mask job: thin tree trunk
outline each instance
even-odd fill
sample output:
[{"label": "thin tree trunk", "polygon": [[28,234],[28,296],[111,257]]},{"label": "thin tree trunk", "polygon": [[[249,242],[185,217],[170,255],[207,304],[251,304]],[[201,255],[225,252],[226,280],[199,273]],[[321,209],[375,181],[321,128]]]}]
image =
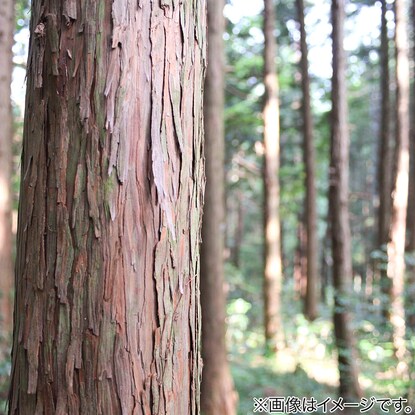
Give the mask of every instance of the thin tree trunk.
[{"label": "thin tree trunk", "polygon": [[245,210],[243,204],[243,192],[239,190],[236,193],[236,204],[237,202],[236,211],[236,220],[234,233],[233,244],[231,251],[231,259],[233,264],[238,268],[240,267],[240,253],[244,234],[244,230]]},{"label": "thin tree trunk", "polygon": [[281,230],[279,214],[279,162],[280,153],[279,120],[279,101],[278,80],[276,70],[276,43],[274,31],[275,27],[275,12],[273,0],[264,0],[264,36],[265,40],[264,53],[264,74],[265,96],[263,113],[264,125],[264,219],[265,245],[264,284],[265,324],[265,337],[269,348],[275,351],[282,347],[283,333],[280,312],[280,304],[282,277],[281,239]]},{"label": "thin tree trunk", "polygon": [[236,414],[237,395],[234,389],[227,358],[225,317],[226,313],[226,295],[224,289],[224,232],[225,210],[224,185],[224,122],[223,118],[224,102],[224,55],[223,34],[225,30],[225,20],[223,14],[224,0],[208,0],[208,66],[205,85],[204,96],[205,145],[206,169],[206,186],[202,233],[201,260],[201,295],[202,317],[202,344],[203,372],[201,388],[201,406],[203,414],[208,415],[222,414],[227,415]]},{"label": "thin tree trunk", "polygon": [[396,175],[393,194],[390,240],[388,246],[388,261],[387,274],[390,279],[390,319],[393,329],[393,340],[396,356],[399,362],[398,371],[402,376],[406,374],[407,369],[404,359],[406,354],[405,339],[404,281],[405,277],[405,239],[408,193],[409,153],[409,70],[407,28],[405,2],[401,0],[395,0],[395,34],[396,56],[396,108],[397,112],[396,121]]},{"label": "thin tree trunk", "polygon": [[294,256],[294,268],[293,272],[294,280],[294,288],[297,298],[304,300],[306,294],[307,286],[307,258],[306,254],[307,238],[304,222],[302,215],[301,214],[298,221],[297,232],[297,247]]},{"label": "thin tree trunk", "polygon": [[386,14],[387,12],[387,0],[382,0],[381,33],[381,47],[380,51],[381,59],[381,109],[380,138],[380,148],[378,170],[379,196],[378,247],[387,244],[388,240],[390,223],[391,203],[392,178],[391,174],[392,168],[392,161],[390,143],[390,92],[389,87],[390,83],[389,60],[389,41]]},{"label": "thin tree trunk", "polygon": [[200,367],[199,338],[200,317],[199,300],[199,247],[203,180],[202,131],[202,96],[205,59],[205,1],[161,2],[103,2],[51,0],[47,2],[33,2],[22,162],[21,198],[19,212],[14,341],[9,414],[77,414],[199,414]]},{"label": "thin tree trunk", "polygon": [[333,30],[332,34],[333,52],[332,103],[331,161],[330,166],[330,194],[329,198],[333,257],[333,282],[335,291],[334,306],[334,325],[336,341],[338,352],[338,362],[340,377],[340,383],[339,394],[347,400],[356,400],[361,394],[357,371],[353,334],[350,325],[350,317],[349,304],[351,293],[352,272],[351,241],[348,204],[349,156],[349,136],[347,116],[348,112],[346,92],[345,63],[345,56],[343,45],[345,10],[344,0],[332,0],[332,22]]},{"label": "thin tree trunk", "polygon": [[[379,151],[378,172],[379,212],[378,213],[378,231],[377,248],[380,249],[388,243],[391,216],[392,196],[392,178],[393,164],[390,137],[390,82],[389,59],[389,41],[386,14],[388,9],[386,0],[382,0],[381,29],[381,44],[380,48],[381,68],[381,118],[379,135],[380,141]],[[381,267],[380,274],[380,280],[381,292],[385,295],[381,298],[387,297],[389,290],[389,282],[385,270]],[[382,309],[383,316],[387,319],[388,313],[388,308],[387,304],[383,304]],[[382,303],[386,302],[383,298]]]},{"label": "thin tree trunk", "polygon": [[[410,120],[411,124],[410,131],[410,166],[409,185],[408,208],[407,213],[408,217],[407,221],[408,235],[408,239],[406,247],[407,251],[415,251],[415,180],[415,156],[413,156],[415,153],[415,117],[414,113],[415,105],[415,82],[413,82],[413,95],[412,110]],[[415,0],[413,0],[411,5],[412,19],[413,47],[414,45],[413,54],[413,59],[412,66],[414,66],[415,58]]]},{"label": "thin tree trunk", "polygon": [[10,90],[12,71],[12,52],[14,25],[14,2],[10,0],[0,0],[0,116],[1,135],[0,140],[0,273],[0,331],[1,335],[0,344],[0,361],[4,352],[9,353],[10,346],[9,342],[12,332],[12,313],[13,309],[12,292],[14,284],[12,250],[12,202],[11,189],[12,167],[12,127],[13,123],[10,96]]},{"label": "thin tree trunk", "polygon": [[306,247],[307,255],[307,286],[304,311],[309,320],[313,320],[317,317],[318,311],[319,294],[318,283],[318,252],[317,229],[316,195],[315,176],[315,153],[313,139],[313,124],[311,111],[310,88],[310,81],[308,69],[308,50],[306,38],[304,11],[304,0],[296,0],[300,27],[301,39],[300,43],[301,47],[301,63],[302,85],[303,101],[302,105],[303,117],[304,153],[306,180],[306,210],[305,215],[307,231],[307,243]]}]

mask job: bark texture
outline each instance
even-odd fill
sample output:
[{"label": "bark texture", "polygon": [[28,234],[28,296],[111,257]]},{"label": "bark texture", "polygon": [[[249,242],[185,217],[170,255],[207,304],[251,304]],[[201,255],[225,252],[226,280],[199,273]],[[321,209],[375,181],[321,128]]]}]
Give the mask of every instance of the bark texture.
[{"label": "bark texture", "polygon": [[304,0],[296,0],[301,38],[300,42],[301,54],[301,71],[303,100],[302,104],[303,122],[304,146],[306,200],[305,209],[306,232],[307,272],[307,284],[304,309],[305,315],[309,320],[313,320],[317,317],[318,311],[319,294],[318,281],[318,251],[317,228],[316,194],[315,175],[315,153],[313,139],[313,123],[311,110],[310,89],[310,81],[308,67],[308,50],[305,26],[304,7]]},{"label": "bark texture", "polygon": [[406,353],[405,340],[405,320],[404,297],[405,271],[405,239],[408,193],[409,157],[409,62],[408,56],[409,50],[407,35],[407,24],[405,4],[404,0],[395,0],[395,41],[396,63],[396,175],[393,190],[392,213],[391,219],[390,238],[388,246],[388,261],[387,274],[390,279],[389,289],[390,297],[390,319],[393,329],[393,340],[396,356],[399,362],[397,371],[404,375],[407,369],[404,359]]},{"label": "bark texture", "polygon": [[199,350],[199,251],[202,196],[204,177],[202,153],[202,97],[205,60],[205,1],[125,1],[37,0],[32,3],[31,33],[22,163],[21,199],[19,213],[16,278],[17,282],[11,387],[9,414],[104,414],[199,414],[200,355]]},{"label": "bark texture", "polygon": [[12,52],[14,25],[14,2],[10,0],[0,0],[0,115],[0,124],[1,128],[0,143],[0,269],[1,273],[0,280],[0,360],[4,351],[9,348],[9,337],[12,331],[12,313],[13,309],[12,292],[14,284],[12,250],[12,202],[11,187],[12,165],[12,111],[10,97],[10,88],[12,72]]},{"label": "bark texture", "polygon": [[332,28],[333,66],[332,89],[332,111],[330,179],[330,188],[329,201],[331,225],[333,264],[333,284],[335,289],[334,306],[334,325],[338,357],[340,380],[339,394],[347,400],[355,400],[362,394],[359,386],[353,337],[353,333],[350,326],[350,317],[349,304],[351,293],[352,272],[351,241],[348,204],[349,186],[349,142],[347,96],[346,95],[345,54],[343,46],[345,10],[344,0],[332,0]]},{"label": "bark texture", "polygon": [[208,65],[206,77],[204,97],[205,149],[206,185],[202,232],[201,261],[201,295],[202,317],[202,346],[203,372],[201,390],[201,403],[202,413],[208,415],[235,415],[237,399],[227,359],[225,318],[226,312],[226,295],[224,289],[224,240],[225,210],[224,187],[224,122],[223,118],[224,102],[224,55],[223,34],[225,30],[225,20],[223,14],[224,0],[208,0]]},{"label": "bark texture", "polygon": [[263,113],[264,127],[264,220],[265,246],[264,283],[265,325],[265,335],[267,343],[271,350],[276,350],[282,347],[282,326],[280,312],[280,302],[282,278],[281,237],[281,230],[279,212],[280,195],[279,182],[280,147],[279,124],[279,90],[276,69],[276,43],[274,31],[275,27],[275,6],[273,0],[264,0],[264,36],[265,40],[264,51],[264,74],[265,96]]}]

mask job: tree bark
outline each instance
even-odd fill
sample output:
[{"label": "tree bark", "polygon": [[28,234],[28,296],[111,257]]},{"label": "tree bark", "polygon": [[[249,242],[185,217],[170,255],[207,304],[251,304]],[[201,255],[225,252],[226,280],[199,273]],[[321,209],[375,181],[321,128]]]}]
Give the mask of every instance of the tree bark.
[{"label": "tree bark", "polygon": [[[380,142],[379,150],[378,173],[379,208],[378,213],[378,229],[377,248],[380,249],[388,244],[391,217],[392,195],[392,179],[393,165],[390,135],[390,82],[389,59],[389,41],[386,15],[388,9],[387,0],[382,0],[381,27],[381,44],[380,48],[381,70],[381,116],[379,136]],[[389,281],[386,272],[383,268],[380,271],[380,285],[383,298],[387,298],[389,290]],[[386,299],[382,299],[382,313],[386,321],[388,317],[388,307]]]},{"label": "tree bark", "polygon": [[332,34],[333,62],[332,93],[332,115],[330,181],[329,205],[330,209],[333,261],[333,283],[335,291],[334,302],[334,325],[338,357],[340,380],[339,394],[347,400],[356,400],[361,394],[357,372],[353,333],[350,326],[350,319],[349,302],[351,294],[352,271],[351,242],[348,205],[349,155],[349,136],[347,116],[348,110],[347,106],[345,66],[345,56],[343,45],[345,10],[344,0],[332,0],[332,10],[331,8],[333,30]]},{"label": "tree bark", "polygon": [[393,342],[396,356],[399,362],[398,367],[400,374],[405,375],[407,368],[404,359],[406,354],[405,339],[404,283],[405,277],[405,239],[408,193],[409,157],[409,69],[407,29],[405,2],[401,0],[395,0],[395,41],[396,63],[396,175],[393,190],[392,213],[388,249],[388,261],[387,274],[390,280],[389,288],[390,300],[390,319],[393,330]]},{"label": "tree bark", "polygon": [[307,256],[307,285],[304,308],[305,315],[310,320],[314,320],[318,314],[319,291],[318,284],[318,251],[317,228],[316,194],[315,175],[315,153],[313,139],[313,123],[311,111],[310,88],[310,81],[308,69],[308,49],[306,37],[304,10],[304,0],[296,0],[300,27],[301,38],[300,42],[301,54],[301,62],[300,60],[303,98],[302,106],[303,118],[304,150],[305,170],[306,175],[305,179],[306,193],[305,216],[307,232],[307,242],[306,246]]},{"label": "tree bark", "polygon": [[389,60],[389,41],[386,14],[387,12],[387,0],[382,0],[381,31],[381,42],[380,53],[381,61],[380,65],[381,71],[381,107],[380,140],[380,147],[378,167],[379,198],[378,229],[378,247],[387,244],[388,240],[390,224],[392,179],[391,171],[393,170],[390,143],[390,92],[389,87],[390,83]]},{"label": "tree bark", "polygon": [[224,184],[224,121],[223,117],[224,103],[224,53],[223,34],[225,30],[225,20],[223,14],[224,0],[208,0],[208,65],[206,77],[204,96],[206,186],[202,233],[201,260],[201,295],[202,317],[202,344],[203,374],[201,388],[201,403],[202,413],[208,415],[222,414],[227,415],[232,415],[236,414],[237,395],[234,389],[227,358],[225,317],[226,313],[226,295],[224,289],[224,233],[225,211]]},{"label": "tree bark", "polygon": [[[406,247],[407,251],[415,251],[415,213],[414,215],[415,207],[415,156],[410,156],[409,192],[408,199],[408,206],[407,213],[408,217],[407,221],[408,235],[408,239]],[[410,155],[413,155],[415,152],[415,117],[412,110],[412,117],[410,117],[411,126],[410,127]],[[415,0],[413,0],[411,5],[412,19],[412,33],[415,34]],[[412,65],[414,65],[415,59],[415,42],[413,41],[413,60]],[[413,92],[414,100],[412,104],[415,109],[415,84],[413,81]],[[413,39],[415,39],[415,37],[413,34]]]},{"label": "tree bark", "polygon": [[199,248],[203,180],[202,135],[202,96],[205,61],[205,1],[155,2],[50,0],[33,2],[22,162],[21,200],[19,210],[15,319],[9,414],[16,414],[198,414],[200,373]]},{"label": "tree bark", "polygon": [[12,249],[12,194],[11,189],[12,167],[12,146],[13,122],[10,95],[10,89],[12,73],[12,54],[14,23],[14,2],[10,0],[0,0],[0,115],[0,124],[2,131],[0,142],[0,268],[1,272],[0,283],[0,331],[2,339],[0,339],[0,361],[3,353],[9,353],[9,339],[12,333],[12,313],[13,309],[12,292],[14,285]]},{"label": "tree bark", "polygon": [[283,333],[280,312],[280,304],[282,277],[281,232],[279,213],[280,194],[279,187],[280,142],[279,129],[279,100],[278,81],[275,62],[276,58],[275,21],[275,12],[273,0],[264,0],[264,36],[265,40],[264,51],[264,74],[265,96],[263,113],[264,129],[264,220],[265,246],[264,283],[265,327],[265,336],[269,349],[275,351],[282,347]]}]

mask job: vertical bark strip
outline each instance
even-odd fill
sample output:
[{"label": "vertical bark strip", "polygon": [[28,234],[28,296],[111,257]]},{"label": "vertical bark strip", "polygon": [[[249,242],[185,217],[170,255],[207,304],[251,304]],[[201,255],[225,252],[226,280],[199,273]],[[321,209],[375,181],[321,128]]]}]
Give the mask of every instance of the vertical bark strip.
[{"label": "vertical bark strip", "polygon": [[0,280],[0,333],[6,343],[0,345],[0,360],[2,355],[9,347],[8,341],[12,331],[12,312],[13,308],[12,291],[14,285],[12,251],[12,202],[11,187],[12,165],[12,111],[10,97],[10,88],[12,72],[12,52],[14,25],[14,2],[10,0],[0,0],[0,118],[1,131],[0,140],[0,269],[1,273]]},{"label": "vertical bark strip", "polygon": [[330,210],[333,260],[333,283],[335,291],[334,306],[334,325],[336,341],[338,352],[338,362],[340,377],[339,395],[347,399],[357,399],[361,394],[358,378],[352,331],[350,325],[349,301],[351,293],[352,265],[351,250],[351,240],[348,205],[349,157],[349,136],[347,115],[348,111],[347,105],[345,67],[345,54],[343,45],[345,10],[345,0],[332,0],[332,42],[333,54],[331,142],[330,182],[329,205]]},{"label": "vertical bark strip", "polygon": [[223,117],[224,103],[224,53],[223,34],[225,30],[225,20],[223,14],[224,0],[208,0],[208,64],[206,76],[204,96],[205,152],[206,178],[206,185],[202,232],[201,261],[201,295],[202,317],[202,346],[203,372],[201,388],[201,403],[202,413],[206,415],[213,415],[217,414],[230,415],[236,414],[236,406],[237,400],[227,359],[225,315],[226,311],[226,297],[224,289],[224,225],[225,215],[224,182],[224,121]]},{"label": "vertical bark strip", "polygon": [[265,40],[264,51],[264,76],[265,96],[263,112],[264,128],[264,216],[265,249],[264,280],[265,326],[265,336],[269,347],[274,351],[282,347],[282,326],[280,312],[280,302],[282,278],[281,241],[281,230],[279,212],[280,191],[279,186],[280,141],[279,132],[279,90],[276,69],[276,41],[274,32],[275,28],[275,6],[273,0],[264,0],[264,36]]},{"label": "vertical bark strip", "polygon": [[407,35],[407,26],[405,2],[401,0],[395,0],[395,41],[396,63],[396,176],[393,191],[392,211],[391,224],[388,248],[388,261],[387,274],[390,279],[390,319],[393,329],[393,340],[396,356],[399,362],[397,371],[404,375],[407,369],[404,359],[406,353],[405,338],[404,284],[405,278],[405,240],[408,194],[409,154],[409,61],[408,57],[409,49]]},{"label": "vertical bark strip", "polygon": [[[409,251],[415,251],[415,179],[415,156],[412,155],[415,154],[415,116],[413,110],[410,117],[410,153],[409,188],[407,216],[408,214],[407,222],[408,238],[406,248]],[[414,67],[415,57],[415,0],[412,0],[411,8],[412,20],[412,43],[413,47],[412,58],[412,67]],[[415,108],[415,82],[411,82],[413,87],[412,94],[413,95],[412,108]]]},{"label": "vertical bark strip", "polygon": [[21,198],[19,212],[14,342],[9,414],[197,414],[199,410],[199,339],[200,321],[199,298],[199,245],[204,168],[202,157],[202,96],[205,61],[205,1],[114,1],[38,0],[32,3],[31,33],[22,163]]},{"label": "vertical bark strip", "polygon": [[[386,15],[387,15],[387,0],[382,0],[381,25],[381,44],[380,48],[381,70],[381,118],[379,136],[380,134],[378,169],[378,184],[379,200],[378,223],[378,249],[386,246],[388,242],[391,217],[392,195],[392,180],[393,162],[390,138],[390,81],[389,58],[389,40]],[[383,268],[380,272],[381,291],[387,299],[389,287],[389,281],[386,272]],[[386,321],[388,313],[388,307],[384,299],[382,309]]]},{"label": "vertical bark strip", "polygon": [[315,153],[313,139],[313,123],[311,111],[310,88],[310,81],[308,69],[308,48],[306,38],[304,11],[304,0],[296,0],[300,27],[301,38],[300,42],[301,52],[301,67],[303,100],[302,104],[305,163],[306,183],[306,210],[305,215],[307,231],[307,243],[306,247],[307,257],[307,285],[304,311],[308,319],[313,320],[317,317],[318,309],[319,292],[318,285],[318,252],[317,229],[316,193],[315,176]]},{"label": "vertical bark strip", "polygon": [[379,135],[380,135],[380,146],[378,170],[379,195],[378,232],[378,246],[380,247],[388,242],[389,229],[390,225],[392,176],[391,171],[393,170],[390,143],[390,91],[389,87],[390,83],[389,58],[389,42],[386,13],[387,15],[387,4],[386,0],[382,0],[381,31],[381,39],[380,54],[381,62],[380,66],[381,70],[381,119]]}]

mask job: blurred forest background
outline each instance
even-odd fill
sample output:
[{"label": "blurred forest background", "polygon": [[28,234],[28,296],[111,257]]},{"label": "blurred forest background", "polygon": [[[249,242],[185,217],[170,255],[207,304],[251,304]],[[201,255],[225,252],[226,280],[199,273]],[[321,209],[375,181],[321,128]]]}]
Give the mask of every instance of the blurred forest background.
[{"label": "blurred forest background", "polygon": [[[225,372],[228,359],[231,375],[226,386],[219,382],[229,409],[236,404],[232,381],[238,394],[238,414],[250,414],[253,410],[253,397],[280,396],[314,397],[319,401],[342,394],[360,401],[360,397],[405,397],[415,406],[415,214],[414,3],[397,0],[350,0],[345,3],[326,0],[279,0],[275,2],[262,1],[232,0],[225,5],[219,1],[208,0],[208,8],[211,16],[224,10],[223,24],[218,16],[211,24],[218,36],[209,63],[219,62],[219,81],[205,105],[211,104],[224,122],[224,140],[221,144],[221,127],[209,127],[209,119],[205,118],[207,137],[206,148],[209,152],[209,137],[220,138],[206,158],[214,157],[213,168],[206,173],[209,193],[219,191],[216,199],[207,195],[207,209],[223,202],[224,210],[216,220],[223,236],[223,248],[213,253],[216,264],[212,274],[212,261],[203,258],[213,252],[202,252],[202,305],[205,310],[217,291],[204,296],[203,277],[210,287],[224,287],[226,298],[225,310],[210,307],[220,324],[222,315],[226,317],[226,355],[220,366]],[[30,6],[26,0],[16,0],[14,4],[13,80],[12,84],[13,142],[2,133],[2,145],[10,145],[13,165],[11,178],[13,229],[16,230],[24,102],[24,81],[29,32]],[[2,348],[0,366],[0,414],[7,398],[8,378],[11,365],[8,356],[11,318],[2,307]],[[209,186],[210,175],[216,171],[224,185]],[[207,358],[205,370],[221,352],[216,349]],[[209,407],[208,413],[233,413]],[[1,302],[6,303],[8,296],[3,290]],[[212,240],[212,246],[221,248],[222,243]],[[213,369],[211,388],[215,388],[215,373]],[[214,328],[216,323],[207,321],[205,327]],[[223,115],[220,91],[216,88],[223,88]],[[332,34],[333,21],[340,29]],[[3,273],[2,280],[13,278]]]}]

